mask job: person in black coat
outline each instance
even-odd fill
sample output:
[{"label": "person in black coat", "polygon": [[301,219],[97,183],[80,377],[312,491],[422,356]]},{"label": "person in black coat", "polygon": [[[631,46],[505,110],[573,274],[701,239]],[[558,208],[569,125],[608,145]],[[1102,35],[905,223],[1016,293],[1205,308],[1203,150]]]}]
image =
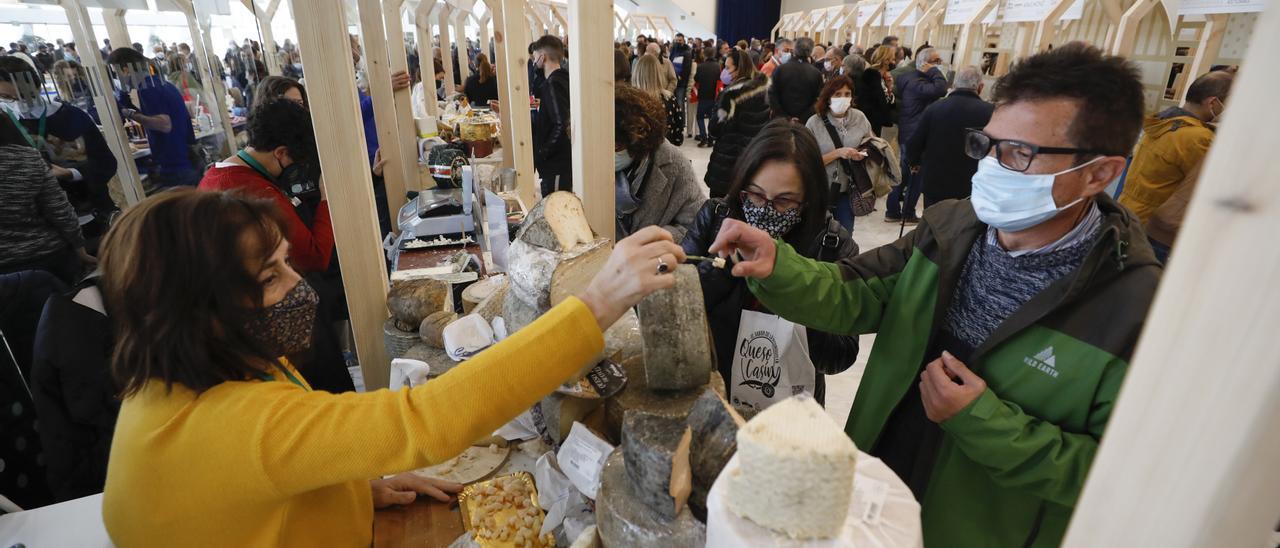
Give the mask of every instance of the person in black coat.
[{"label": "person in black coat", "polygon": [[568,134],[570,119],[570,109],[569,72],[560,65],[565,60],[565,47],[558,38],[549,35],[541,38],[535,43],[534,64],[547,75],[536,95],[540,102],[533,121],[534,163],[541,180],[541,189],[544,196],[558,190],[572,191],[571,143]]},{"label": "person in black coat", "polygon": [[874,68],[867,68],[858,76],[853,78],[855,86],[856,108],[866,116],[876,136],[880,136],[884,127],[893,125],[893,105],[886,96],[883,85],[883,78],[879,70]]},{"label": "person in black coat", "polygon": [[724,197],[730,185],[730,175],[743,150],[770,119],[769,107],[766,98],[769,87],[769,79],[761,73],[756,72],[746,53],[735,48],[726,59],[726,67],[733,76],[733,83],[722,90],[716,100],[717,110],[710,129],[711,136],[715,143],[704,179],[709,188],[711,197]]},{"label": "person in black coat", "polygon": [[697,139],[699,147],[712,146],[713,142],[707,132],[707,124],[714,119],[717,104],[716,95],[717,84],[720,80],[721,66],[715,59],[715,51],[713,47],[707,46],[698,54],[697,65],[693,78],[698,100],[698,106],[696,111],[698,132]]},{"label": "person in black coat", "polygon": [[95,276],[85,280],[70,293],[54,295],[46,302],[36,335],[34,361],[31,374],[32,392],[36,409],[41,422],[40,435],[47,468],[48,482],[56,501],[65,501],[101,492],[104,486],[112,437],[120,406],[116,386],[110,375],[110,357],[114,347],[110,325]]},{"label": "person in black coat", "polygon": [[792,118],[801,121],[806,120],[811,114],[824,82],[822,72],[815,67],[811,58],[814,45],[812,38],[802,37],[795,41],[794,56],[791,61],[777,68],[772,75],[772,84],[769,90],[769,103],[774,116]]},{"label": "person in black coat", "polygon": [[482,53],[476,55],[476,72],[469,76],[462,90],[472,106],[486,109],[490,101],[495,101],[499,99],[496,74],[486,55]]},{"label": "person in black coat", "polygon": [[[751,142],[743,154],[727,197],[708,201],[697,214],[682,243],[683,250],[690,255],[707,255],[725,219],[732,218],[763,228],[791,245],[802,255],[822,261],[857,255],[858,247],[848,232],[835,221],[829,213],[826,176],[817,142],[805,127],[786,119],[778,119],[769,123]],[[735,390],[743,390],[732,385],[732,367],[741,317],[744,310],[770,313],[751,296],[745,279],[732,276],[728,270],[715,268],[710,262],[702,262],[698,267],[719,370],[724,378],[730,401],[735,401]],[[858,354],[858,337],[837,335],[809,329],[807,335],[810,359],[816,369],[814,395],[820,403],[826,401],[823,375],[840,373],[852,365]],[[789,175],[777,176],[779,164],[793,168]],[[785,221],[787,210],[800,212]]]},{"label": "person in black coat", "polygon": [[955,75],[955,88],[949,96],[931,105],[924,111],[904,153],[909,169],[922,172],[924,203],[926,208],[942,200],[967,198],[970,194],[972,186],[971,180],[977,168],[978,161],[967,156],[964,151],[966,128],[982,128],[989,122],[995,106],[979,97],[983,86],[981,73],[975,67],[965,67]]}]

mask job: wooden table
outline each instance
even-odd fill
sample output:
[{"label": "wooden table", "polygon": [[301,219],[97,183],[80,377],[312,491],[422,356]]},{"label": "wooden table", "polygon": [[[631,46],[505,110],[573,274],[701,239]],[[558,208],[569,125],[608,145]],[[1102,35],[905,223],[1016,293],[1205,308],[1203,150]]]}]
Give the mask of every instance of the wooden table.
[{"label": "wooden table", "polygon": [[374,546],[379,548],[409,546],[446,547],[464,533],[464,529],[460,512],[456,504],[446,504],[427,497],[421,497],[411,505],[392,507],[376,511],[374,519]]}]

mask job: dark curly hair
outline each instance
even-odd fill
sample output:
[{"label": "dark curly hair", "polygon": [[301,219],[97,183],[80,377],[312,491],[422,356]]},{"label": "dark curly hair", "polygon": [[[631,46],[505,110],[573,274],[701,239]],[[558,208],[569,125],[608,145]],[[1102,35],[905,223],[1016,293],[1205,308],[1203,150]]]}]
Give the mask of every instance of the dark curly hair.
[{"label": "dark curly hair", "polygon": [[1054,99],[1071,99],[1078,103],[1078,111],[1068,130],[1068,136],[1075,147],[1102,151],[1110,155],[1124,156],[1132,151],[1142,124],[1144,105],[1143,88],[1136,67],[1122,57],[1105,54],[1097,48],[1078,43],[1073,43],[1031,56],[1015,64],[1009,72],[997,82],[993,95],[997,107],[1018,102]]},{"label": "dark curly hair", "polygon": [[310,166],[318,165],[318,156],[311,117],[307,108],[289,99],[278,97],[255,106],[248,121],[248,145],[259,151],[269,152],[280,146],[287,147],[291,160]]},{"label": "dark curly hair", "polygon": [[633,86],[625,84],[618,84],[615,89],[615,148],[619,147],[625,148],[632,157],[637,159],[653,152],[662,144],[667,127],[666,112],[662,103],[656,98]]}]

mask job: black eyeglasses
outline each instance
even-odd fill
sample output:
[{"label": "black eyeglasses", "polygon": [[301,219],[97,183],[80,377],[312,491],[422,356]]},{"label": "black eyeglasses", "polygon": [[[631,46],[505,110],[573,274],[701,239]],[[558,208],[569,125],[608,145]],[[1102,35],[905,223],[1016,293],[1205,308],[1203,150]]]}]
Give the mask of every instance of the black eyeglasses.
[{"label": "black eyeglasses", "polygon": [[784,197],[776,198],[770,200],[765,194],[748,190],[743,190],[740,194],[740,199],[744,202],[749,202],[758,207],[762,207],[767,206],[778,212],[786,212],[801,207],[804,203],[793,199]]},{"label": "black eyeglasses", "polygon": [[1035,158],[1039,154],[1089,154],[1108,155],[1104,150],[1055,147],[1045,147],[1017,140],[993,138],[978,128],[966,128],[965,143],[965,154],[974,159],[980,160],[986,157],[994,146],[996,153],[996,157],[1001,166],[1013,171],[1022,172],[1028,169]]}]

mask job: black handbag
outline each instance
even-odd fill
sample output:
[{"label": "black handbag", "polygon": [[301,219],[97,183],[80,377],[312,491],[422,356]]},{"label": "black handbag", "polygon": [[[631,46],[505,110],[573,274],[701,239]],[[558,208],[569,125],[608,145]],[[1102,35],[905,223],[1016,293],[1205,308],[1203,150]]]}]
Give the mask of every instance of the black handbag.
[{"label": "black handbag", "polygon": [[[852,210],[855,216],[864,216],[875,210],[875,198],[872,186],[859,184],[865,177],[861,178],[857,177],[857,167],[852,160],[841,158],[837,160],[839,167],[850,180],[850,189],[848,196]],[[837,148],[841,148],[843,141],[840,137],[838,131],[824,114],[821,118],[833,144]],[[836,201],[840,199],[839,184],[832,181],[830,188],[830,202],[834,209]]]}]

